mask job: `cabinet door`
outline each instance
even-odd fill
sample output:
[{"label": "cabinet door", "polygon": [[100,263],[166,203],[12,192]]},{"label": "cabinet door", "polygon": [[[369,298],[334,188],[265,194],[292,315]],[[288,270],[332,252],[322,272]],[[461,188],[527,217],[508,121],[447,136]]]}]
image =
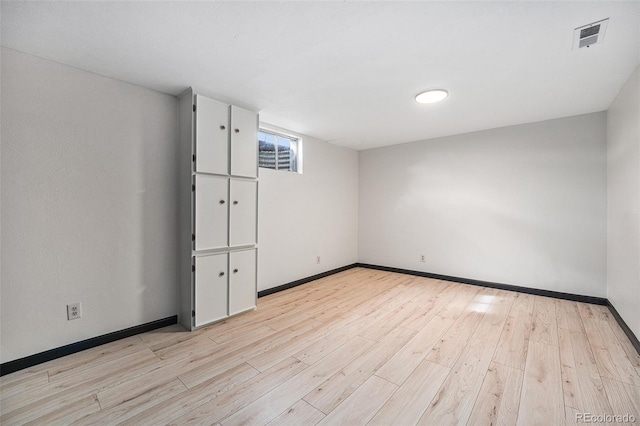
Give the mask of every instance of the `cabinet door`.
[{"label": "cabinet door", "polygon": [[195,175],[195,192],[194,199],[195,221],[194,225],[195,243],[194,247],[196,251],[201,250],[225,247],[228,245],[228,178],[208,175]]},{"label": "cabinet door", "polygon": [[229,106],[196,94],[195,141],[195,171],[198,172],[228,175],[229,113]]},{"label": "cabinet door", "polygon": [[228,316],[228,276],[227,272],[228,262],[228,256],[225,252],[224,254],[197,256],[195,258],[195,326],[200,326],[224,318]]},{"label": "cabinet door", "polygon": [[256,249],[233,252],[229,253],[229,315],[233,315],[256,307],[257,288],[256,281]]},{"label": "cabinet door", "polygon": [[258,120],[257,114],[231,105],[231,175],[235,176],[250,177],[254,178],[257,177],[257,166],[258,144],[257,138]]},{"label": "cabinet door", "polygon": [[257,182],[237,179],[230,180],[229,233],[229,246],[252,245],[256,243],[257,195]]}]

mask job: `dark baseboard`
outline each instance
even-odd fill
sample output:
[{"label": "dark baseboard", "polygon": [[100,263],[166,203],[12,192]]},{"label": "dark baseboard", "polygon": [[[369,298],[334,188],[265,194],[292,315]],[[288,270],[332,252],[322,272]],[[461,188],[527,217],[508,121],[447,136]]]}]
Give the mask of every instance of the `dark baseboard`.
[{"label": "dark baseboard", "polygon": [[177,323],[177,315],[173,316],[132,327],[81,341],[15,360],[0,364],[0,377],[10,373],[27,368],[71,354],[135,335]]},{"label": "dark baseboard", "polygon": [[622,318],[618,312],[608,299],[607,301],[607,305],[610,311],[620,326],[629,339],[632,344],[640,356],[640,342],[637,337]]},{"label": "dark baseboard", "polygon": [[473,285],[523,293],[554,298],[574,301],[599,305],[607,305],[608,301],[604,298],[574,294],[533,288],[484,281],[458,277],[430,273],[383,266],[358,263],[356,266],[371,269],[400,273],[429,278]]},{"label": "dark baseboard", "polygon": [[315,275],[297,280],[292,282],[268,289],[263,290],[258,292],[258,298],[279,292],[322,278],[341,272],[351,269],[357,266],[359,264],[351,264]]}]

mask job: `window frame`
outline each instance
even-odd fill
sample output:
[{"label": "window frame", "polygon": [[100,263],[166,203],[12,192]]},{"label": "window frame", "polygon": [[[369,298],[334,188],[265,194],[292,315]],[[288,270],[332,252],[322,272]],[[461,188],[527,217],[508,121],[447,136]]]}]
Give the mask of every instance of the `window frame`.
[{"label": "window frame", "polygon": [[[278,171],[282,171],[300,174],[302,174],[302,138],[298,136],[278,130],[275,130],[270,128],[259,126],[258,131],[258,138],[257,143],[260,144],[260,133],[266,134],[276,137],[274,145],[275,151],[275,168],[260,166],[260,161],[258,161],[258,167],[260,168]],[[279,168],[278,155],[278,136],[289,140],[295,143],[295,149],[296,155],[295,162],[296,170],[291,170],[291,160],[289,164],[289,168]],[[258,145],[258,155],[260,155],[260,148]]]}]

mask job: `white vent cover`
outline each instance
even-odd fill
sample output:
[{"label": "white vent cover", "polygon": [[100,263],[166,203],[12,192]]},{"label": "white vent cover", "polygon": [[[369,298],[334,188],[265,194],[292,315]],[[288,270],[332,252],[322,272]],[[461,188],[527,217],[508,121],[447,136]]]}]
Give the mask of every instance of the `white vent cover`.
[{"label": "white vent cover", "polygon": [[584,47],[589,47],[594,44],[603,42],[609,19],[607,18],[602,20],[576,28],[574,31],[573,46],[573,51]]}]

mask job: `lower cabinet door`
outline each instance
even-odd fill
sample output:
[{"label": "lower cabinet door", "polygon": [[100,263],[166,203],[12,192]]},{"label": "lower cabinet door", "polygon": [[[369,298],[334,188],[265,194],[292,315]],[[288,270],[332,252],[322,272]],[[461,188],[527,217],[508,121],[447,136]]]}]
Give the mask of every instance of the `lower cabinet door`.
[{"label": "lower cabinet door", "polygon": [[229,315],[232,315],[255,308],[257,295],[256,266],[256,249],[251,249],[232,252],[229,255]]},{"label": "lower cabinet door", "polygon": [[228,255],[225,253],[221,254],[195,256],[195,327],[200,326],[218,320],[222,319],[228,316],[228,275],[227,271],[228,263]]}]

